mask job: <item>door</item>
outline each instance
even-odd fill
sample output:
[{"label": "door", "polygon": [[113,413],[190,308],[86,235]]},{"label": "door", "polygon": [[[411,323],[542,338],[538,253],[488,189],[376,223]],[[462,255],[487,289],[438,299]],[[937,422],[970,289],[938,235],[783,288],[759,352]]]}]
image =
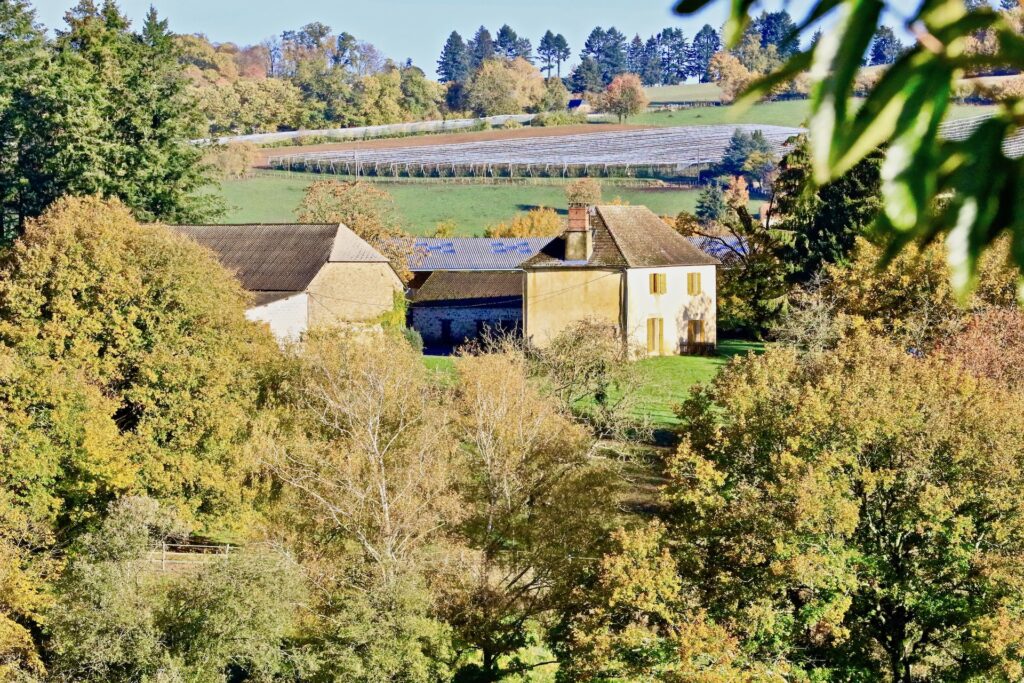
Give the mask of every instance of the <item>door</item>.
[{"label": "door", "polygon": [[663,355],[665,346],[664,341],[664,329],[663,318],[649,318],[647,322],[647,349],[648,355]]},{"label": "door", "polygon": [[450,344],[453,342],[452,335],[452,320],[448,319],[443,319],[440,321],[441,329],[441,342],[444,344]]}]

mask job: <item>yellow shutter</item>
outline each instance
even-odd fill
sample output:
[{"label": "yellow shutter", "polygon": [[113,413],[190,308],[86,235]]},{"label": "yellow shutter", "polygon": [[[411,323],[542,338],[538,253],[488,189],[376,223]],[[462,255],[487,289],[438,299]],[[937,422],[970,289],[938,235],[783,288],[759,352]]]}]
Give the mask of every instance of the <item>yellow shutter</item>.
[{"label": "yellow shutter", "polygon": [[662,318],[649,318],[647,321],[647,350],[648,354],[663,355],[665,346],[664,341],[664,327]]},{"label": "yellow shutter", "polygon": [[658,275],[659,283],[659,293],[663,294],[667,292],[667,275],[663,273]]},{"label": "yellow shutter", "polygon": [[664,329],[663,319],[658,317],[657,321],[658,335],[657,333],[658,350],[658,355],[664,355],[665,350]]},{"label": "yellow shutter", "polygon": [[651,294],[657,294],[657,274],[651,273],[649,276],[649,290]]},{"label": "yellow shutter", "polygon": [[649,288],[651,294],[663,294],[667,291],[666,280],[666,275],[663,273],[651,273],[649,276]]},{"label": "yellow shutter", "polygon": [[695,296],[701,294],[701,273],[689,273],[687,277],[687,285],[688,295]]},{"label": "yellow shutter", "polygon": [[649,318],[647,322],[647,351],[649,355],[654,349],[654,324],[655,320]]}]

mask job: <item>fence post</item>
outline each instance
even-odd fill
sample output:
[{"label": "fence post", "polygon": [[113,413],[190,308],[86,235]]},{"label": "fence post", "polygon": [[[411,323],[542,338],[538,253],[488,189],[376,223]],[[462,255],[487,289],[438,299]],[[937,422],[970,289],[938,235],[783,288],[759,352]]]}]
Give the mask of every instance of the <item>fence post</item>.
[{"label": "fence post", "polygon": [[162,544],[161,567],[161,571],[166,571],[166,561],[167,545],[166,541],[163,541]]}]

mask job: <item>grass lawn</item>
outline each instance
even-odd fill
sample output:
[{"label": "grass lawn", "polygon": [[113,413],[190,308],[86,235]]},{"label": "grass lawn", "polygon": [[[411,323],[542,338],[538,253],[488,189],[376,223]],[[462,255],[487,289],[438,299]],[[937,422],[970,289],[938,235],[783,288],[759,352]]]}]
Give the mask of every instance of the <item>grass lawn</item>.
[{"label": "grass lawn", "polygon": [[[644,359],[637,362],[643,379],[640,395],[643,416],[649,418],[656,428],[678,424],[673,408],[686,399],[691,388],[696,384],[710,381],[732,357],[750,352],[761,352],[764,348],[764,343],[738,340],[723,340],[719,343],[717,355],[711,356],[669,356]],[[454,363],[452,358],[447,356],[424,356],[425,365],[446,381],[454,376]]]},{"label": "grass lawn", "polygon": [[721,97],[721,89],[715,83],[694,83],[668,86],[648,87],[644,89],[650,104],[666,104],[682,102],[703,101],[719,101]]},{"label": "grass lawn", "polygon": [[655,426],[669,426],[678,424],[673,408],[688,397],[690,389],[696,384],[710,381],[732,357],[750,352],[761,352],[764,347],[764,343],[736,340],[720,340],[717,354],[713,356],[669,356],[645,359],[638,362],[644,381],[640,394],[643,416],[649,418]]},{"label": "grass lawn", "polygon": [[[804,126],[810,110],[810,99],[772,102],[755,105],[738,114],[732,106],[706,107],[670,111],[646,112],[630,118],[627,122],[636,125],[659,126],[706,125],[717,124],[744,123],[789,126]],[[982,115],[992,110],[992,106],[952,104],[947,119],[957,119]]]},{"label": "grass lawn", "polygon": [[[548,185],[405,183],[381,183],[393,197],[405,228],[415,234],[431,234],[439,221],[454,220],[461,235],[482,235],[488,225],[511,219],[518,213],[537,206],[550,206],[564,210],[565,200],[563,184]],[[295,220],[294,210],[301,201],[305,188],[312,182],[325,176],[279,173],[223,182],[222,193],[229,207],[225,223],[286,222]],[[694,211],[699,191],[690,190],[630,187],[606,183],[603,190],[604,201],[609,202],[616,197],[635,205],[646,205],[657,213],[674,215],[683,210]]]}]

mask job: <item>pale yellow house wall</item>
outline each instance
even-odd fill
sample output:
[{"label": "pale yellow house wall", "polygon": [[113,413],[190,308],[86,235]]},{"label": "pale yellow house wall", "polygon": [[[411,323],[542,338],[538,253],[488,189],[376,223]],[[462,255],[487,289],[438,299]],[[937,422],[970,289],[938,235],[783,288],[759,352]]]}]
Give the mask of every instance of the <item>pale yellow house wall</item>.
[{"label": "pale yellow house wall", "polygon": [[325,264],[307,288],[309,296],[309,326],[328,325],[343,322],[368,322],[391,310],[394,304],[394,293],[403,291],[402,283],[388,263],[339,262]]},{"label": "pale yellow house wall", "polygon": [[[626,271],[626,292],[627,306],[626,329],[628,343],[644,354],[647,350],[647,319],[654,317],[662,317],[664,327],[665,353],[678,354],[682,343],[686,343],[687,321],[697,319],[704,320],[705,342],[716,343],[717,334],[716,327],[716,266],[674,266],[658,268],[631,268]],[[664,273],[666,277],[666,294],[652,294],[650,290],[650,277],[651,273]],[[687,293],[687,274],[697,272],[701,274],[701,295],[691,296]]]},{"label": "pale yellow house wall", "polygon": [[614,270],[580,269],[552,270],[526,272],[526,293],[524,299],[524,336],[537,346],[545,346],[571,323],[590,318],[602,319],[621,327],[622,272]]}]

